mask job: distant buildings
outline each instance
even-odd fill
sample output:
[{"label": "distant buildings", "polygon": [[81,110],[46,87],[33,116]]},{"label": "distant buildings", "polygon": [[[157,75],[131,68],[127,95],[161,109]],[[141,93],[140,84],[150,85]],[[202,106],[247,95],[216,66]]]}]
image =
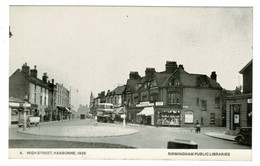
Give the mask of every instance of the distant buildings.
[{"label": "distant buildings", "polygon": [[226,119],[227,117],[226,125],[227,131],[231,134],[235,134],[238,130],[239,128],[244,127],[252,127],[252,102],[253,104],[252,97],[252,72],[253,60],[251,60],[248,64],[241,69],[239,73],[243,75],[243,92],[240,94],[233,95],[229,96],[227,96],[226,101]]}]

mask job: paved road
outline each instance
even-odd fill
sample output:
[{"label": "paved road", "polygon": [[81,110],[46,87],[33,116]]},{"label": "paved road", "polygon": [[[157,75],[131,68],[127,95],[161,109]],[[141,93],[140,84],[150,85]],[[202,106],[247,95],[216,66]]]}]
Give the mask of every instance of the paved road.
[{"label": "paved road", "polygon": [[[202,128],[202,133],[195,133],[188,128],[159,127],[158,128],[151,126],[127,125],[127,129],[128,128],[136,129],[140,131],[137,134],[114,137],[90,138],[75,138],[61,137],[37,136],[22,134],[17,132],[17,130],[23,130],[15,126],[11,126],[9,129],[9,139],[14,140],[20,139],[39,140],[58,141],[56,140],[65,141],[88,142],[119,144],[132,147],[141,148],[157,148],[166,149],[168,141],[176,139],[180,139],[191,140],[197,143],[199,149],[250,149],[250,147],[241,145],[231,141],[227,141],[210,137],[203,134],[205,132],[224,131],[224,128]],[[94,124],[89,120],[72,120],[74,121],[69,121],[50,123],[42,124],[40,128],[53,126],[53,130],[57,126],[62,126],[66,127],[75,126],[90,126]],[[98,125],[105,126],[120,126],[123,124],[116,124],[98,123]]]}]

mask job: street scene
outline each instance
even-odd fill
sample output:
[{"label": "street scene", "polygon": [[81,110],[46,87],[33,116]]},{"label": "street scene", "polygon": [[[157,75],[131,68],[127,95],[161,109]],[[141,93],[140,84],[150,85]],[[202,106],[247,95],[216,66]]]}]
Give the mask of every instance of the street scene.
[{"label": "street scene", "polygon": [[[127,124],[125,129],[121,123],[113,124],[98,123],[95,127],[93,121],[89,119],[85,120],[75,120],[59,122],[54,122],[55,126],[51,123],[42,124],[39,128],[33,127],[25,131],[24,131],[16,126],[10,128],[9,137],[9,148],[140,148],[167,149],[167,145],[168,141],[173,141],[174,139],[191,140],[197,143],[199,149],[250,149],[250,147],[245,145],[240,145],[235,142],[233,137],[224,137],[225,128],[207,128],[209,127],[202,128],[201,133],[196,133],[194,128],[183,128],[161,127],[156,127],[140,125]],[[61,128],[67,128],[63,132]],[[110,132],[108,134],[107,132],[108,127]],[[65,132],[69,130],[69,134]]]},{"label": "street scene", "polygon": [[56,149],[69,148],[88,149],[92,148],[119,149],[214,149],[251,150],[253,145],[252,141],[253,97],[252,93],[253,67],[253,45],[252,26],[253,10],[249,7],[237,8],[165,7],[118,7],[36,6],[10,6],[10,15],[9,38],[10,43],[9,88],[9,149]]}]

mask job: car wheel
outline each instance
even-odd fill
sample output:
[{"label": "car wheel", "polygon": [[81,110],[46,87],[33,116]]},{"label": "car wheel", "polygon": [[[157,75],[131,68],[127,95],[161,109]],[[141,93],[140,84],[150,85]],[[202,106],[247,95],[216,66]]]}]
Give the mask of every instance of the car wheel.
[{"label": "car wheel", "polygon": [[238,144],[240,144],[240,145],[244,144],[244,138],[240,136],[237,140]]}]

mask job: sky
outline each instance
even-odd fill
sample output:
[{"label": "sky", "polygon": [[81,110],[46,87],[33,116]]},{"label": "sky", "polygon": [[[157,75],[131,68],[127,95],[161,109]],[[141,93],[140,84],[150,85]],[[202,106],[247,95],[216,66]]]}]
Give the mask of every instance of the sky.
[{"label": "sky", "polygon": [[183,64],[186,71],[190,73],[205,74],[209,76],[213,70],[217,72],[217,80],[223,88],[232,90],[242,82],[242,76],[238,73],[253,57],[253,9],[251,8],[204,7],[97,7],[75,6],[10,6],[10,25],[13,36],[9,41],[9,76],[26,62],[32,68],[37,65],[39,79],[46,71],[49,77],[59,83],[63,83],[68,89],[72,88],[72,103],[76,109],[79,104],[89,104],[90,93],[93,92],[95,98],[100,91],[112,90],[119,85],[126,84],[130,71],[138,71],[142,77],[146,67],[154,67],[156,71],[164,71],[166,61],[175,61],[179,64]]}]

